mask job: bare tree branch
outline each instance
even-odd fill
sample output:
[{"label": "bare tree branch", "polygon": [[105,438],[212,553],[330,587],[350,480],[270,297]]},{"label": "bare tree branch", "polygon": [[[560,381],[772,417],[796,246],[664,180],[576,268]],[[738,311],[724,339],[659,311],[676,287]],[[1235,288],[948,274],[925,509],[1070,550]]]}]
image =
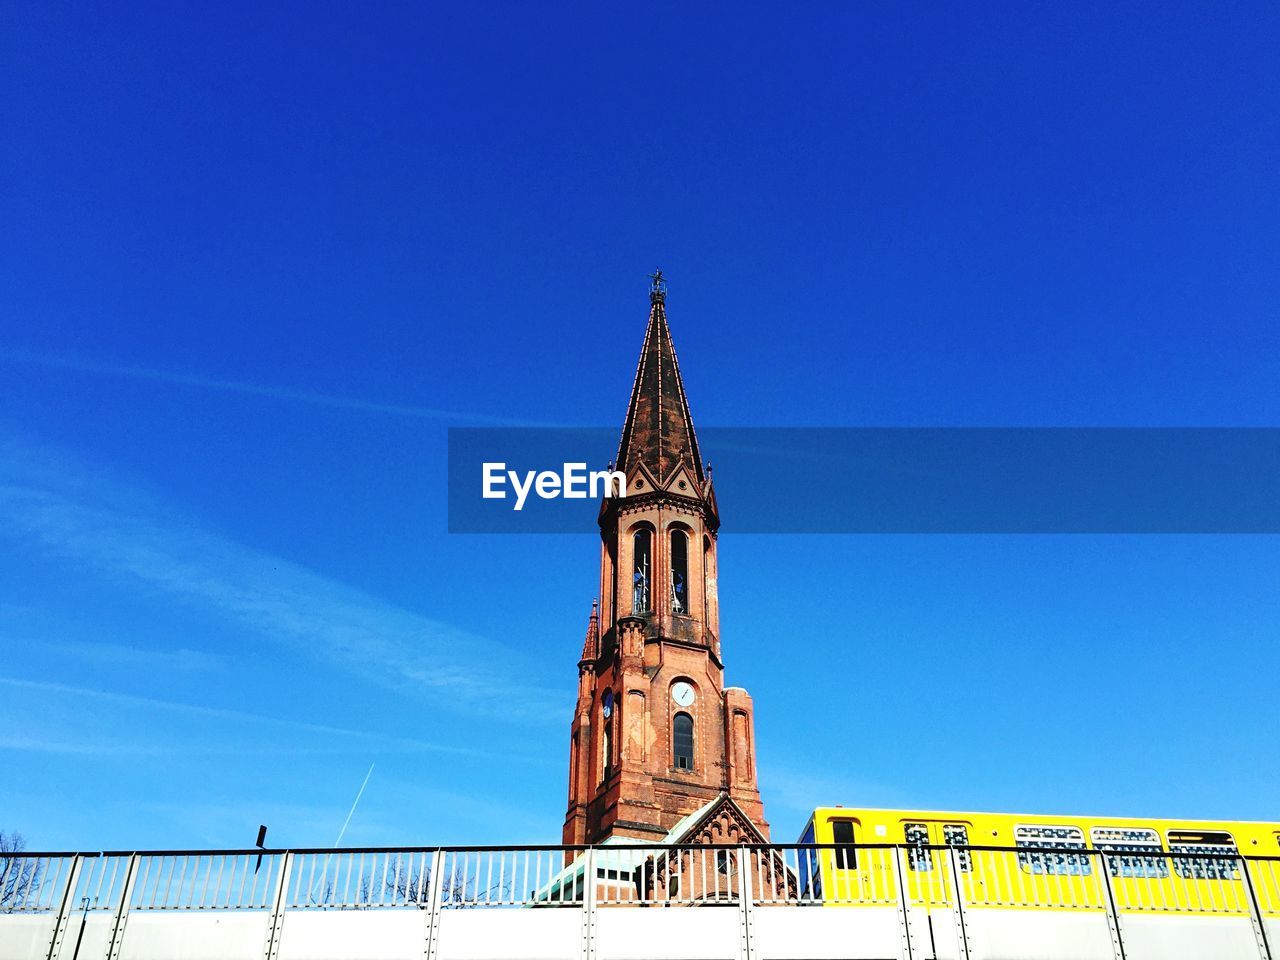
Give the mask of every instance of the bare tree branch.
[{"label": "bare tree branch", "polygon": [[25,839],[18,833],[0,831],[0,913],[10,913],[38,906],[43,874],[39,861],[22,855],[26,848]]}]

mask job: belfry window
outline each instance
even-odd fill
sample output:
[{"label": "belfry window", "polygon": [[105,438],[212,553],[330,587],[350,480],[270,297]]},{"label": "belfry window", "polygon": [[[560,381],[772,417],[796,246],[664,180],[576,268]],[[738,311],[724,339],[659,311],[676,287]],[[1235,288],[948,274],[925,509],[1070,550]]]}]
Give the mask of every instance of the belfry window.
[{"label": "belfry window", "polygon": [[703,580],[703,588],[702,592],[704,624],[711,625],[711,590],[707,579],[712,575],[711,556],[711,546],[709,538],[703,537],[703,552],[701,569]]},{"label": "belfry window", "polygon": [[634,561],[633,584],[633,613],[638,614],[650,611],[650,587],[652,562],[651,537],[649,529],[641,528],[635,532],[633,540],[633,557]]},{"label": "belfry window", "polygon": [[614,739],[613,735],[614,725],[614,700],[612,691],[606,689],[602,698],[602,779],[607,780],[612,774],[614,763]]},{"label": "belfry window", "polygon": [[671,573],[671,606],[673,614],[688,614],[688,540],[685,533],[674,529],[671,533],[670,569]]},{"label": "belfry window", "polygon": [[694,755],[694,727],[692,718],[688,713],[680,712],[675,714],[673,721],[673,763],[676,770],[692,770]]},{"label": "belfry window", "polygon": [[612,757],[613,753],[612,734],[612,720],[605,720],[602,736],[602,753],[601,780],[608,780],[612,772]]}]

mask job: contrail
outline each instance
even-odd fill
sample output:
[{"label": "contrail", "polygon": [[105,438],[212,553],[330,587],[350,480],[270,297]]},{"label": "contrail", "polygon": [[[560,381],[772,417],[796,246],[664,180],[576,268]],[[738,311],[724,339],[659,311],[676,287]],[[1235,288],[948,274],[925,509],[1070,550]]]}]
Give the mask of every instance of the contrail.
[{"label": "contrail", "polygon": [[368,783],[374,768],[374,763],[372,763],[357,794],[345,821],[333,845],[335,849],[339,846],[359,802]]},{"label": "contrail", "polygon": [[[372,763],[361,785],[345,821],[333,845],[333,850],[337,850],[372,774],[375,765]],[[328,870],[333,854],[331,853],[326,855],[320,877],[313,880],[308,890],[308,902],[314,902],[314,891],[316,882],[322,882],[328,877]]]},{"label": "contrail", "polygon": [[559,426],[552,424],[494,416],[486,414],[361,399],[267,385],[164,370],[136,365],[105,362],[79,357],[10,349],[0,352],[0,359],[9,361],[95,374],[135,379],[250,395],[327,407],[425,419],[452,420],[499,426]]}]

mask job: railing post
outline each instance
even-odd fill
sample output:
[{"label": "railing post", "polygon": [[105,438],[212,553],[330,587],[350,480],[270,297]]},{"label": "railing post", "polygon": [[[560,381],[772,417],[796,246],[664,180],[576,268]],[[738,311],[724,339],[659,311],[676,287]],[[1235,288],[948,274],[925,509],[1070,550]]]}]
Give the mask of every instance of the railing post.
[{"label": "railing post", "polygon": [[[948,849],[953,891],[952,901],[953,905],[953,917],[957,941],[957,949],[960,960],[970,960],[971,950],[964,912],[963,899],[963,884],[959,858],[955,847],[950,845]],[[969,852],[970,861],[972,865],[973,852]]]},{"label": "railing post", "polygon": [[137,869],[140,858],[136,853],[130,855],[120,900],[114,920],[107,955],[107,960],[119,960],[133,892],[137,875]]},{"label": "railing post", "polygon": [[1240,857],[1241,867],[1248,899],[1250,915],[1256,942],[1261,960],[1272,960],[1272,955],[1265,929],[1265,924],[1257,897],[1250,870],[1250,862],[1248,858]]},{"label": "railing post", "polygon": [[47,953],[47,960],[57,960],[70,921],[70,917],[74,907],[74,895],[78,885],[83,861],[81,856],[77,853],[73,857],[62,899]]},{"label": "railing post", "polygon": [[284,914],[287,907],[288,887],[292,869],[294,856],[291,852],[285,851],[282,856],[279,875],[272,903],[271,913],[268,920],[265,953],[266,960],[277,960],[282,939]]},{"label": "railing post", "polygon": [[896,898],[900,925],[901,947],[901,960],[913,960],[913,946],[908,907],[908,897],[905,881],[905,873],[902,847],[893,847],[896,882]]},{"label": "railing post", "polygon": [[1107,853],[1102,851],[1097,853],[1104,892],[1104,904],[1112,946],[1114,960],[1126,960],[1120,917],[1112,883],[1110,866]]},{"label": "railing post", "polygon": [[583,854],[583,897],[580,960],[594,960],[596,930],[595,917],[597,902],[595,858],[595,847],[588,847]]},{"label": "railing post", "polygon": [[426,928],[424,942],[424,960],[434,960],[438,953],[439,927],[439,920],[445,882],[444,867],[445,855],[443,849],[438,849],[433,853],[429,875],[427,879],[428,886],[426,912]]},{"label": "railing post", "polygon": [[740,960],[752,960],[755,952],[753,922],[754,898],[750,852],[746,846],[741,846],[738,851],[739,863],[738,873],[739,877],[740,923],[740,945],[739,956]]}]

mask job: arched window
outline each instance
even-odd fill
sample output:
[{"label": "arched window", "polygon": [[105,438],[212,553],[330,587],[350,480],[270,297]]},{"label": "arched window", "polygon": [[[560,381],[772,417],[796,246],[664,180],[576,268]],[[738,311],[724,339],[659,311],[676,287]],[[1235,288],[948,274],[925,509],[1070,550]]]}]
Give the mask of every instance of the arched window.
[{"label": "arched window", "polygon": [[672,530],[670,535],[671,541],[670,557],[671,587],[671,609],[674,614],[688,614],[688,538],[681,530]]},{"label": "arched window", "polygon": [[612,720],[605,720],[602,736],[602,769],[601,780],[608,780],[612,771]]},{"label": "arched window", "polygon": [[618,542],[615,537],[608,544],[608,592],[607,597],[602,598],[602,607],[601,614],[607,624],[616,622],[618,611],[617,607],[621,606],[620,599],[618,595]]},{"label": "arched window", "polygon": [[642,527],[635,532],[633,540],[633,558],[634,562],[633,583],[633,613],[638,614],[650,611],[650,589],[652,562],[651,553],[651,537],[649,528]]},{"label": "arched window", "polygon": [[607,780],[612,773],[614,756],[613,742],[614,716],[614,698],[611,690],[606,690],[603,695],[602,700],[602,779]]},{"label": "arched window", "polygon": [[704,624],[710,626],[712,622],[711,617],[711,611],[712,584],[708,581],[715,575],[712,566],[711,543],[710,538],[704,536],[703,543],[702,572],[703,582],[702,594],[704,609]]},{"label": "arched window", "polygon": [[692,770],[694,754],[694,726],[692,717],[687,713],[682,712],[675,714],[673,721],[673,745],[674,767],[679,770]]}]

